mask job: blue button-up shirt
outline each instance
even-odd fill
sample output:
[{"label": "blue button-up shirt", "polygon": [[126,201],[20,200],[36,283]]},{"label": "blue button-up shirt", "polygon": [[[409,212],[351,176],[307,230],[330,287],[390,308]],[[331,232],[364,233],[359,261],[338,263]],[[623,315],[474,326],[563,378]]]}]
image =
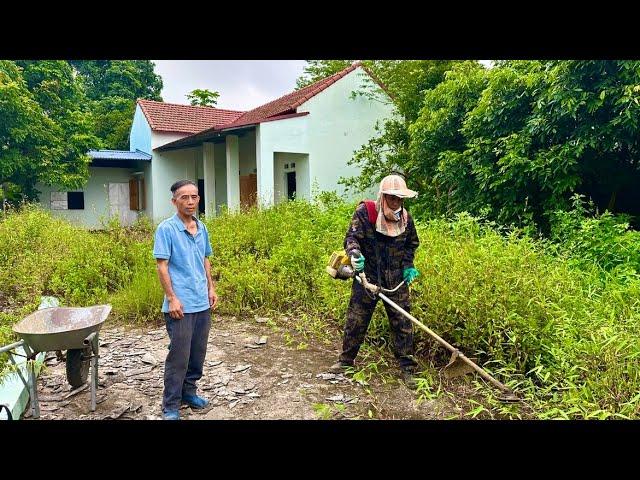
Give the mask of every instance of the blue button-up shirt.
[{"label": "blue button-up shirt", "polygon": [[[182,304],[184,313],[193,313],[203,311],[210,308],[208,296],[208,286],[204,262],[205,257],[211,256],[212,251],[206,226],[200,221],[194,217],[197,224],[197,232],[192,236],[176,213],[175,215],[161,222],[156,230],[153,254],[156,259],[168,259],[168,269],[173,291]],[[168,312],[169,303],[165,294],[162,312]]]}]

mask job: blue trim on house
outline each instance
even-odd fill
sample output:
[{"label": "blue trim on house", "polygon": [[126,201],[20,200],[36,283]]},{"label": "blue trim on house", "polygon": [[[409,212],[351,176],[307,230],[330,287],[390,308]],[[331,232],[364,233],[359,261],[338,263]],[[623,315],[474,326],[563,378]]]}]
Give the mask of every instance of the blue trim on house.
[{"label": "blue trim on house", "polygon": [[94,160],[126,160],[147,161],[151,161],[152,155],[139,150],[133,151],[107,150],[89,150],[88,155]]}]

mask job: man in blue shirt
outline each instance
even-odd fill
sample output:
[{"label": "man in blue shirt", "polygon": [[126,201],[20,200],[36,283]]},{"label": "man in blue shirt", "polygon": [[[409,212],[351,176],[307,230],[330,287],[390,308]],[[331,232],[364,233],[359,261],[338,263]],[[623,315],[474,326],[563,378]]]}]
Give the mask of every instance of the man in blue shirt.
[{"label": "man in blue shirt", "polygon": [[171,186],[172,202],[176,208],[176,214],[160,223],[156,230],[153,254],[156,259],[159,278],[165,294],[162,310],[170,340],[169,351],[165,363],[163,404],[163,419],[178,420],[180,404],[185,403],[194,408],[203,408],[210,402],[196,394],[196,383],[202,376],[211,321],[210,313],[217,303],[217,296],[212,278],[209,257],[212,251],[206,226],[194,216],[199,202],[198,187],[193,181],[181,180]]}]

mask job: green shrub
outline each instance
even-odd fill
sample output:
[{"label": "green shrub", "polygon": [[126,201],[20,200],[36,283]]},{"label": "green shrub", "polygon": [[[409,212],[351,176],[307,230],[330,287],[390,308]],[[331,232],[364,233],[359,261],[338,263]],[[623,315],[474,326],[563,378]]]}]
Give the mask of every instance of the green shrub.
[{"label": "green shrub", "polygon": [[[448,341],[457,346],[525,397],[533,415],[542,418],[640,418],[640,280],[637,274],[637,235],[611,216],[586,219],[570,212],[558,216],[554,240],[563,244],[532,239],[526,232],[507,232],[463,213],[452,220],[438,219],[416,223],[421,243],[414,262],[422,274],[412,286],[412,313]],[[344,323],[352,283],[332,280],[324,270],[331,251],[340,250],[356,203],[344,203],[334,195],[324,193],[316,204],[295,201],[240,214],[225,213],[206,222],[211,235],[213,273],[218,285],[219,313],[241,316],[266,315],[295,317],[297,333],[337,338]],[[6,304],[0,318],[0,339],[6,343],[12,340],[11,324],[37,306],[41,294],[56,294],[68,304],[111,302],[114,319],[130,322],[161,321],[160,308],[163,297],[151,252],[153,227],[146,221],[129,230],[110,222],[106,231],[94,234],[75,228],[37,208],[29,207],[0,219],[0,300]],[[389,326],[381,304],[373,315],[367,339],[370,344],[389,346]],[[445,351],[417,330],[418,350],[438,367],[443,365]]]},{"label": "green shrub", "polygon": [[599,215],[592,202],[586,202],[582,196],[576,194],[573,198],[573,209],[569,211],[557,211],[553,216],[551,238],[559,250],[571,257],[573,261],[581,265],[594,264],[601,268],[603,272],[612,272],[617,276],[634,276],[640,274],[640,232],[630,230],[629,215],[612,215],[608,210]]},{"label": "green shrub", "polygon": [[127,284],[131,278],[131,267],[137,261],[132,246],[135,242],[120,229],[104,233],[93,233],[80,229],[36,206],[27,205],[18,212],[7,215],[0,222],[0,242],[3,246],[0,256],[0,294],[11,298],[18,304],[38,304],[41,295],[56,295],[67,305],[81,305],[104,302],[108,294]]}]

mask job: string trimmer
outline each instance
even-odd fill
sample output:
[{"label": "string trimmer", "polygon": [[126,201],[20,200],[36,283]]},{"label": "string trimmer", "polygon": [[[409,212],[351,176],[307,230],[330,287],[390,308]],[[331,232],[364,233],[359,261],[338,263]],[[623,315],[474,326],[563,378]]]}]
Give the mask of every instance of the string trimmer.
[{"label": "string trimmer", "polygon": [[344,251],[333,252],[326,269],[327,273],[334,278],[343,280],[354,278],[368,290],[388,304],[407,318],[414,324],[428,334],[439,343],[452,353],[449,362],[444,368],[445,378],[454,378],[475,371],[484,379],[499,389],[502,393],[499,399],[505,402],[517,402],[521,400],[505,385],[497,380],[458,350],[386,296],[385,293],[392,293],[398,290],[405,282],[404,280],[393,289],[386,289],[368,282],[365,272],[355,273],[350,260]]}]

